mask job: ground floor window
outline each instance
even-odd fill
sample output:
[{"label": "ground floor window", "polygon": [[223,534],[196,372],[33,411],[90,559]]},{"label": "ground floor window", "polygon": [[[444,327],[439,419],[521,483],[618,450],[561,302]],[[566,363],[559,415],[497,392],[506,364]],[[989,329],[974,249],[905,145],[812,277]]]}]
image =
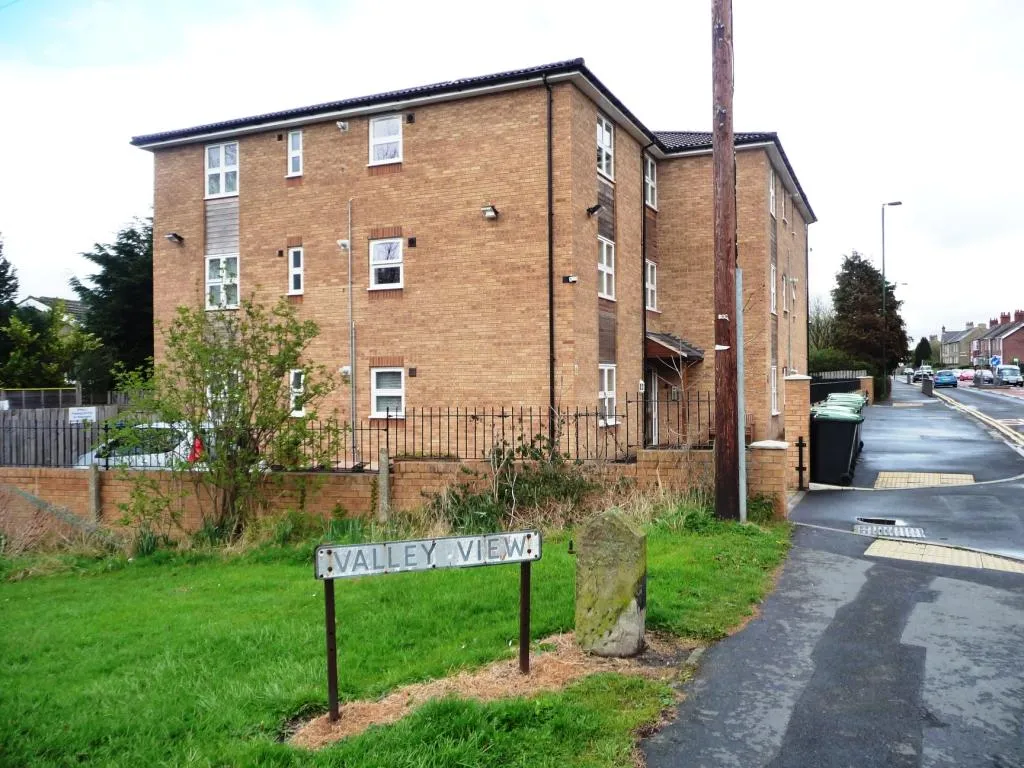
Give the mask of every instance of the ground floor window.
[{"label": "ground floor window", "polygon": [[404,370],[400,368],[371,368],[371,416],[375,418],[400,418],[404,416]]},{"label": "ground floor window", "polygon": [[599,390],[598,394],[599,410],[602,425],[607,426],[616,424],[616,364],[600,364],[599,369]]}]

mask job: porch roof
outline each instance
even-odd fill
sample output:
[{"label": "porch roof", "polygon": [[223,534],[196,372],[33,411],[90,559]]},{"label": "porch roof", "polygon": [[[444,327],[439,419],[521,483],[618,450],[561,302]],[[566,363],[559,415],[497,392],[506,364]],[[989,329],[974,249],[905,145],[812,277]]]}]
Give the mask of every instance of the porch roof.
[{"label": "porch roof", "polygon": [[698,362],[704,359],[703,351],[673,334],[653,332],[647,332],[646,357],[663,359],[680,357],[689,362]]}]

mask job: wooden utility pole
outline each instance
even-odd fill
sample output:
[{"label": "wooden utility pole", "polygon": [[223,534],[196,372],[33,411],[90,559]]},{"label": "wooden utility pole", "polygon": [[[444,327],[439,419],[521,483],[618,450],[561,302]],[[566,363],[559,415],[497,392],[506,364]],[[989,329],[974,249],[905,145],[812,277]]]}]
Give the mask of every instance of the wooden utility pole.
[{"label": "wooden utility pole", "polygon": [[733,128],[733,92],[734,88],[732,10],[732,0],[713,0],[713,134],[715,370],[716,427],[715,446],[716,514],[721,519],[739,519],[739,446],[738,442],[735,267],[736,263],[736,197],[735,152]]}]

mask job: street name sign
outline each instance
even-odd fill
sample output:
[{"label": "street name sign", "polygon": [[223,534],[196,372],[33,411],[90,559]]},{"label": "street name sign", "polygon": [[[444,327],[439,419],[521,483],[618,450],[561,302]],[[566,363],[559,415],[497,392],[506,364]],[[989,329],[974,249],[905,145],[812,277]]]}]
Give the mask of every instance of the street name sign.
[{"label": "street name sign", "polygon": [[319,545],[314,551],[314,576],[324,584],[329,721],[339,720],[337,656],[337,627],[335,607],[335,581],[340,579],[445,568],[461,568],[519,563],[520,569],[519,619],[519,667],[522,674],[529,674],[531,563],[542,558],[542,538],[539,530],[526,531],[340,546],[332,544]]},{"label": "street name sign", "polygon": [[324,545],[317,547],[315,555],[315,578],[320,579],[336,579],[443,568],[509,564],[538,560],[541,556],[541,535],[538,530],[508,533],[497,533],[473,536],[452,537],[346,546]]},{"label": "street name sign", "polygon": [[97,419],[97,408],[94,406],[87,406],[85,407],[72,407],[68,409],[69,417],[69,424],[80,424],[86,422],[96,423]]}]

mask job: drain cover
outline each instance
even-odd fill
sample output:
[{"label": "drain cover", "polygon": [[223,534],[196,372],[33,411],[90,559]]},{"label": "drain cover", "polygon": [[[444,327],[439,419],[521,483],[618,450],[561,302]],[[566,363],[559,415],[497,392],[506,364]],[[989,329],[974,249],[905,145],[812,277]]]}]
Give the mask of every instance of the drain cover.
[{"label": "drain cover", "polygon": [[879,538],[917,538],[921,539],[925,538],[924,529],[919,527],[912,527],[900,525],[888,525],[866,524],[861,523],[853,526],[854,533]]}]

